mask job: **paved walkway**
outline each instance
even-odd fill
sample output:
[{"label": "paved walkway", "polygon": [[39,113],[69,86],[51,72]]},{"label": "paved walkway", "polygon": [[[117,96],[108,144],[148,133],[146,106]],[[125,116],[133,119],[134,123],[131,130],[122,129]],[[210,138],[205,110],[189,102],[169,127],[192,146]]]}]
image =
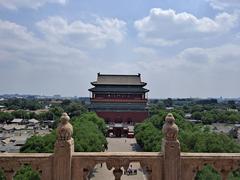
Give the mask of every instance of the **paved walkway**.
[{"label": "paved walkway", "polygon": [[[134,138],[107,138],[108,144],[108,152],[124,152],[139,151],[141,150],[139,146],[137,144]],[[114,180],[114,177],[111,170],[110,172],[106,167],[106,166],[105,162],[102,166],[102,168],[100,164],[96,165],[94,170],[93,177],[91,177],[91,180]],[[132,176],[122,175],[122,176],[121,180],[142,180],[146,179],[144,177],[139,163],[131,163],[133,169],[137,169],[137,175],[130,175]]]},{"label": "paved walkway", "polygon": [[136,142],[135,138],[107,138],[108,144],[108,152],[130,152],[135,151],[133,152],[140,151],[141,151],[141,148],[140,147]]}]

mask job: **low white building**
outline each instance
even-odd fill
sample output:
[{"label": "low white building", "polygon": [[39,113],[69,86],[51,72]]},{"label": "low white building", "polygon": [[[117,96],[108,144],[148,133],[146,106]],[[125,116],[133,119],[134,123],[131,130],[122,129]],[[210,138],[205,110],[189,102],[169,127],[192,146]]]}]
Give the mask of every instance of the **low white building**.
[{"label": "low white building", "polygon": [[30,124],[38,124],[40,122],[38,120],[34,119],[29,119],[28,122]]},{"label": "low white building", "polygon": [[23,122],[23,119],[17,118],[16,118],[12,120],[11,123],[15,123],[19,124]]},{"label": "low white building", "polygon": [[15,124],[6,124],[1,128],[4,130],[9,131],[14,130]]},{"label": "low white building", "polygon": [[185,118],[190,119],[192,116],[192,114],[190,113],[186,113],[185,116]]}]

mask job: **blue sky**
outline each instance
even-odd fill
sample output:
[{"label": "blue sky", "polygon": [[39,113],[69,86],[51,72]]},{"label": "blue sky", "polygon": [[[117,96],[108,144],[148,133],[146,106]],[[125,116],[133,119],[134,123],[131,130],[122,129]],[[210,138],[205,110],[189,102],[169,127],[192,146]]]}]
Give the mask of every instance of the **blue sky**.
[{"label": "blue sky", "polygon": [[149,97],[155,98],[170,97],[239,97],[240,87],[239,79],[240,75],[240,31],[239,27],[240,17],[240,0],[165,0],[161,1],[153,0],[124,0],[120,1],[104,0],[30,0],[1,0],[0,5],[0,93],[25,93],[46,95],[59,94],[66,96],[88,96],[89,82],[94,81],[97,73],[134,74],[141,73],[143,80],[147,82],[150,90]]}]

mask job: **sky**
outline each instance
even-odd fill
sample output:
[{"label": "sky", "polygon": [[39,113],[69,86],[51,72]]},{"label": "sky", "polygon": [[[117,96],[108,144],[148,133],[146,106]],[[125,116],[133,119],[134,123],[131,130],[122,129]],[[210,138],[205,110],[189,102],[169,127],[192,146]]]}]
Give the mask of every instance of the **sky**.
[{"label": "sky", "polygon": [[107,74],[134,74],[141,73],[142,81],[148,82],[147,87],[150,91],[147,95],[151,98],[165,98],[170,97],[175,98],[198,97],[202,98],[213,97],[240,97],[240,0],[234,0],[123,0],[119,1],[107,0],[0,0],[0,94],[8,94],[12,93],[50,95],[59,94],[63,96],[89,96],[90,82],[95,81],[98,73]]}]

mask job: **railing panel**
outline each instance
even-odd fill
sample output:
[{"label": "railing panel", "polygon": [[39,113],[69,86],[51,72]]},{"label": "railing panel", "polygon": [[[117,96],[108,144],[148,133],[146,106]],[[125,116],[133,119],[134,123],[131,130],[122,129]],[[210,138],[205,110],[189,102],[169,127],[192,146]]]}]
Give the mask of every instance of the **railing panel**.
[{"label": "railing panel", "polygon": [[181,153],[181,167],[182,179],[185,180],[191,180],[195,178],[197,172],[201,170],[205,165],[209,164],[221,175],[222,179],[227,179],[228,176],[230,172],[239,168],[240,166],[240,153]]},{"label": "railing panel", "polygon": [[40,174],[41,179],[47,180],[51,180],[52,179],[51,174],[52,176],[52,154],[44,153],[2,153],[4,154],[0,154],[0,168],[2,168],[5,175],[8,180],[12,179],[16,172],[24,165],[29,165]]},{"label": "railing panel", "polygon": [[[123,172],[121,168],[124,168],[124,170],[128,170],[129,164],[135,162],[139,162],[147,174],[146,174],[149,180],[153,179],[156,180],[161,180],[162,178],[162,174],[161,170],[163,161],[163,154],[161,153],[136,152],[111,152],[89,153],[79,153],[75,152],[72,157],[73,159],[73,166],[74,168],[73,173],[73,177],[75,177],[78,179],[82,179],[77,177],[82,176],[84,176],[84,170],[92,170],[96,164],[106,162],[106,164],[109,170],[115,169],[113,171],[116,180],[117,179],[118,179],[122,176]],[[152,173],[153,169],[155,172]]]}]

